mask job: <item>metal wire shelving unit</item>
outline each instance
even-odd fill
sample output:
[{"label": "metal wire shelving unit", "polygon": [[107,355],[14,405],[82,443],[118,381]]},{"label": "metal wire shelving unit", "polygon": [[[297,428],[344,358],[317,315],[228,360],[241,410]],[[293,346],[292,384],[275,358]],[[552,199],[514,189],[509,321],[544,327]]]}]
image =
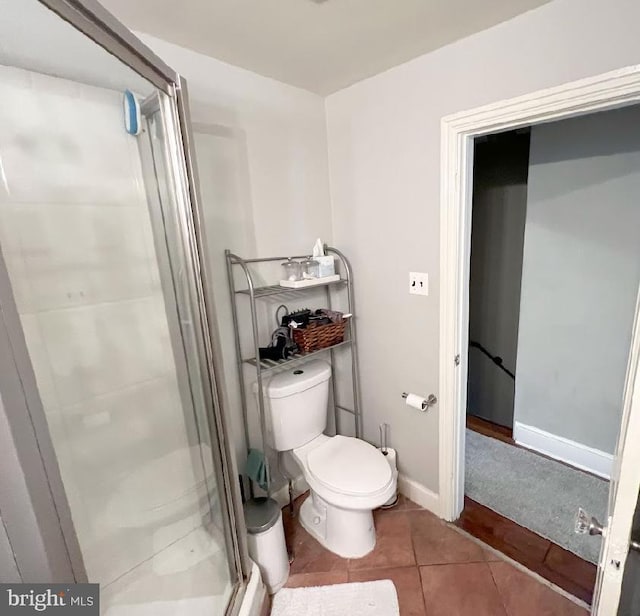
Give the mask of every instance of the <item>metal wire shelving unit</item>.
[{"label": "metal wire shelving unit", "polygon": [[[231,300],[238,373],[245,434],[249,449],[249,430],[247,396],[244,365],[255,367],[257,388],[257,403],[262,443],[265,449],[267,431],[266,424],[263,381],[263,376],[267,373],[313,357],[322,353],[330,353],[333,373],[331,378],[336,432],[339,428],[339,410],[353,415],[354,419],[356,437],[361,439],[362,429],[362,419],[360,403],[356,329],[352,269],[346,257],[337,249],[325,245],[325,253],[336,257],[340,264],[341,279],[326,283],[297,289],[288,288],[278,285],[256,286],[251,269],[255,264],[286,261],[289,257],[243,258],[234,254],[229,249],[225,250],[229,288]],[[351,314],[345,333],[345,340],[328,348],[308,353],[299,353],[282,360],[259,360],[259,328],[257,306],[257,300],[278,296],[298,298],[311,290],[316,290],[325,288],[327,308],[331,309],[333,292],[346,288],[347,312]],[[339,404],[335,370],[335,351],[340,348],[348,348],[350,352],[353,409]],[[238,303],[242,297],[248,298],[251,320],[252,357],[244,357],[241,343],[240,324],[238,314]],[[236,280],[234,274],[234,267],[240,267],[246,281],[246,287],[236,289]],[[267,454],[265,460],[267,467],[267,494],[271,494],[271,473]],[[290,257],[296,259],[304,259],[307,255]]]}]

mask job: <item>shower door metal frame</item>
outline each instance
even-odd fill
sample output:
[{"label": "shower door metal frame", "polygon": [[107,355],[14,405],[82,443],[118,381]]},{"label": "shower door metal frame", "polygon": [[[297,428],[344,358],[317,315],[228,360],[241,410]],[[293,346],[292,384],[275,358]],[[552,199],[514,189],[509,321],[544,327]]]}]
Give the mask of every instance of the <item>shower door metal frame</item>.
[{"label": "shower door metal frame", "polygon": [[[154,167],[156,174],[161,165],[171,177],[166,178],[169,185],[178,188],[172,199],[178,207],[174,207],[159,194],[154,198],[157,202],[149,207],[152,226],[156,235],[160,230],[170,228],[179,234],[182,230],[181,237],[174,237],[172,233],[156,238],[156,252],[160,261],[168,266],[160,274],[163,288],[167,294],[166,301],[177,304],[177,313],[168,316],[170,333],[180,355],[180,349],[184,348],[184,356],[188,357],[189,353],[177,330],[188,315],[180,316],[182,305],[177,290],[181,278],[188,277],[188,303],[206,308],[203,294],[207,287],[205,271],[190,268],[188,272],[180,272],[180,264],[171,259],[175,251],[182,253],[182,258],[190,254],[194,263],[200,251],[195,237],[187,230],[192,229],[197,231],[191,208],[183,206],[190,200],[186,178],[186,167],[176,144],[165,143],[162,148],[155,149],[150,133],[149,119],[157,114],[166,136],[175,132],[181,132],[177,111],[169,99],[156,92],[140,104],[146,135],[141,133],[140,138],[146,141],[141,147],[145,183],[152,180],[145,171],[146,163]],[[204,336],[194,351],[199,359],[198,366],[202,369],[210,363],[214,367],[221,365],[221,358],[215,355],[219,347],[212,342],[218,338],[215,326],[215,315],[209,314],[208,319],[209,336]],[[239,557],[246,546],[236,546],[232,538],[238,527],[238,521],[234,519],[225,520],[225,536],[227,549],[230,555],[237,551]],[[209,417],[210,440],[214,445],[224,438],[225,425]],[[219,485],[223,486],[228,483],[224,470],[225,462],[221,456],[221,463],[214,468]],[[211,397],[211,392],[205,391],[205,407],[212,408],[222,405]],[[188,360],[182,374],[189,380],[197,377],[190,368]],[[228,476],[236,477],[235,470],[228,466]],[[221,392],[216,388],[216,399],[220,400]],[[173,212],[180,221],[171,221]],[[207,380],[209,374],[202,374],[201,379]],[[239,543],[244,537],[244,533],[237,538]],[[196,431],[201,427],[196,420]],[[180,389],[190,389],[187,384]],[[181,180],[181,171],[185,177]],[[222,413],[220,419],[225,419]]]},{"label": "shower door metal frame", "polygon": [[[206,262],[202,248],[204,240],[199,207],[197,172],[193,150],[186,81],[152,52],[95,0],[38,0],[167,95],[174,133],[165,135],[171,151],[170,162],[177,189],[176,203],[180,249],[187,265],[186,280],[193,311],[199,326],[195,327],[201,371],[200,378],[206,401],[214,467],[219,470],[223,481],[219,487],[223,513],[228,516],[225,526],[231,568],[236,573],[233,593],[226,614],[236,614],[239,610],[250,572],[240,494],[228,430],[221,404],[223,399],[218,386],[222,381],[219,369],[221,362],[213,309],[205,293],[207,281]],[[0,489],[0,511],[21,575],[43,581],[84,582],[87,576],[70,510],[16,306],[5,262],[0,253],[0,429],[7,421],[9,429],[2,435],[11,447],[0,452],[4,473],[15,478],[5,490]],[[33,520],[19,519],[20,506],[33,512]]]}]

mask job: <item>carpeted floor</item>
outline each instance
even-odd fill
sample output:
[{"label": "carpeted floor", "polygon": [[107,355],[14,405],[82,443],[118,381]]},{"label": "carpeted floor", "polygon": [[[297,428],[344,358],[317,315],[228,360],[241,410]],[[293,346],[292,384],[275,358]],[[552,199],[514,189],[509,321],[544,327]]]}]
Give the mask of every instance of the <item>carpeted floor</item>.
[{"label": "carpeted floor", "polygon": [[580,506],[603,522],[607,506],[609,482],[595,477],[561,463],[483,435],[466,430],[466,452],[465,493],[472,499],[478,502],[591,562],[596,563],[599,555],[601,537],[574,534],[575,514]]}]

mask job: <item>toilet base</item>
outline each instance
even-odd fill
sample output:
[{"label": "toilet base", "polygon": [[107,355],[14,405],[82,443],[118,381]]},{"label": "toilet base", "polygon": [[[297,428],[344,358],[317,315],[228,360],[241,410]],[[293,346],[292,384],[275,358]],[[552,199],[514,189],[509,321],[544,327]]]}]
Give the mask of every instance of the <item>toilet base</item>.
[{"label": "toilet base", "polygon": [[360,558],[371,552],[375,548],[376,538],[372,510],[347,510],[336,507],[328,503],[321,498],[312,490],[310,495],[301,506],[299,517],[303,528],[322,545],[333,553],[345,558]]}]

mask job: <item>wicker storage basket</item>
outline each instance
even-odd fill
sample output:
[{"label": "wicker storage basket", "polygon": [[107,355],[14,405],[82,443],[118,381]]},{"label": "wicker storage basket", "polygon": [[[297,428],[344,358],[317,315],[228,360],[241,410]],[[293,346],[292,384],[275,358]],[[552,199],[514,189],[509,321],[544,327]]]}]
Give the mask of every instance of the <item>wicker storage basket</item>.
[{"label": "wicker storage basket", "polygon": [[321,313],[330,318],[332,322],[324,325],[318,325],[311,323],[305,329],[292,329],[293,340],[298,345],[300,353],[308,353],[330,347],[344,341],[346,321],[343,317],[343,313],[335,311],[323,310]]}]

